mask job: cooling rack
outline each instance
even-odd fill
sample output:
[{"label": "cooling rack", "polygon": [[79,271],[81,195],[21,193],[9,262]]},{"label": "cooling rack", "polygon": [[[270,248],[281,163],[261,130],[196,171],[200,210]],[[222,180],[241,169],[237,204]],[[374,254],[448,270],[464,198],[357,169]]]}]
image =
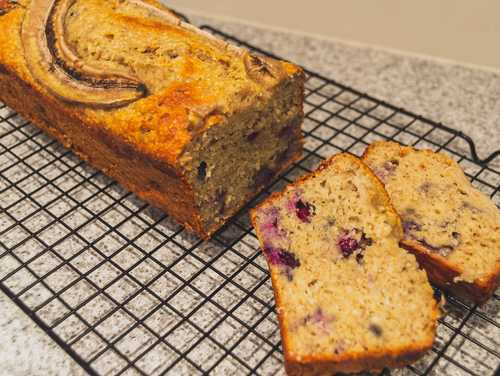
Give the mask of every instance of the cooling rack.
[{"label": "cooling rack", "polygon": [[[241,374],[274,375],[284,374],[280,338],[271,286],[266,265],[244,209],[207,244],[188,233],[164,214],[146,204],[101,173],[78,159],[74,154],[34,127],[11,109],[0,103],[0,288],[60,346],[91,375],[237,375]],[[323,159],[343,150],[360,156],[367,144],[377,140],[394,140],[447,153],[459,162],[475,185],[500,203],[500,171],[492,165],[500,150],[481,160],[471,139],[462,133],[389,104],[307,70],[304,134],[306,142],[303,158],[255,200],[260,199],[312,169]],[[499,373],[500,353],[499,296],[495,295],[483,308],[451,297],[447,300],[448,315],[441,319],[435,345],[422,360],[402,370],[384,370],[384,375],[494,375]],[[258,49],[210,27],[203,27],[218,36],[265,54]]]}]

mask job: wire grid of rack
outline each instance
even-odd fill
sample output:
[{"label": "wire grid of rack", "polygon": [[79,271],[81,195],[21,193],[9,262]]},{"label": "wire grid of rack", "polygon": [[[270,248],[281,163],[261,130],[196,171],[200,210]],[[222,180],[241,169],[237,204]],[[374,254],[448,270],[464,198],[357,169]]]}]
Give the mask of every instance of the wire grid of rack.
[{"label": "wire grid of rack", "polygon": [[[247,374],[274,375],[283,373],[281,345],[272,291],[266,265],[244,209],[209,242],[205,243],[187,232],[164,214],[146,204],[101,173],[88,165],[1,103],[0,110],[0,288],[89,373],[102,375],[167,374],[177,375],[214,374],[218,375]],[[313,169],[321,160],[343,150],[359,156],[370,142],[381,139],[429,148],[449,154],[459,162],[477,187],[489,194],[499,204],[500,170],[490,166],[500,151],[480,161],[472,140],[461,133],[378,100],[312,72],[307,72],[304,132],[306,141],[303,158],[263,193],[256,200]],[[441,319],[434,348],[420,362],[401,370],[383,372],[395,375],[493,375],[499,373],[500,353],[499,296],[495,295],[483,308],[449,297],[447,305],[448,315]],[[203,27],[219,36],[265,54],[254,47],[209,27]]]}]

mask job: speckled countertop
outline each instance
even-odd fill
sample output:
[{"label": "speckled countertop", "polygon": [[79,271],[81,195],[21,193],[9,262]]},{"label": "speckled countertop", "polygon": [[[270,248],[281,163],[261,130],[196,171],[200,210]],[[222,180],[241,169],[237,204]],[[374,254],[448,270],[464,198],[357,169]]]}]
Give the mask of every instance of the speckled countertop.
[{"label": "speckled countertop", "polygon": [[[351,45],[276,31],[262,30],[255,27],[211,19],[192,17],[195,24],[207,23],[247,41],[336,80],[394,104],[462,131],[471,136],[475,142],[480,156],[484,157],[500,147],[500,74],[489,71],[463,67],[457,64],[445,63],[392,53],[371,48]],[[4,295],[0,293],[0,375],[75,375],[84,374],[83,370]]]}]

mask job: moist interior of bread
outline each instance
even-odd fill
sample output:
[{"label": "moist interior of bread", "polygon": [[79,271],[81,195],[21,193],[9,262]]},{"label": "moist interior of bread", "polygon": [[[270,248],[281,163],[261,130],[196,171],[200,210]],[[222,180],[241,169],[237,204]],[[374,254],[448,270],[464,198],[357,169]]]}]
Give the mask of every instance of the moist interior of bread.
[{"label": "moist interior of bread", "polygon": [[[274,247],[290,251],[301,264],[285,273],[282,267],[270,264],[271,271],[276,279],[274,288],[279,290],[280,301],[278,309],[282,312],[283,324],[288,337],[285,345],[292,356],[298,359],[308,356],[340,356],[347,354],[408,348],[418,343],[428,343],[433,334],[434,323],[433,308],[435,304],[432,291],[424,271],[418,269],[415,257],[398,247],[401,230],[397,216],[387,208],[380,186],[374,189],[373,180],[355,166],[339,169],[334,165],[300,185],[292,188],[271,205],[279,212],[277,224],[282,235],[267,237],[263,234],[265,247]],[[371,244],[362,251],[357,251],[347,257],[343,256],[338,243],[345,230],[358,229],[371,239]],[[313,214],[308,222],[303,222],[287,208],[292,197],[299,194],[303,203],[311,205]],[[257,221],[262,224],[270,207],[263,206],[257,215]]]},{"label": "moist interior of bread", "polygon": [[238,113],[228,118],[221,118],[219,123],[201,135],[186,149],[181,158],[182,167],[187,173],[187,179],[194,190],[196,203],[201,213],[201,220],[205,228],[215,227],[229,215],[242,206],[245,202],[272,181],[279,171],[301,152],[301,136],[302,104],[300,100],[302,87],[297,83],[286,81],[274,89],[271,98],[263,97],[249,109]]},{"label": "moist interior of bread", "polygon": [[[407,229],[405,239],[417,241],[432,247],[430,251],[444,258],[462,273],[456,279],[471,282],[490,275],[500,266],[500,211],[486,195],[474,188],[458,165],[446,156],[433,153],[401,148],[398,144],[384,144],[375,146],[373,151],[369,152],[367,162],[374,171],[384,180],[386,188],[396,209],[406,224]],[[397,166],[389,174],[384,168],[391,161],[396,161]]]}]

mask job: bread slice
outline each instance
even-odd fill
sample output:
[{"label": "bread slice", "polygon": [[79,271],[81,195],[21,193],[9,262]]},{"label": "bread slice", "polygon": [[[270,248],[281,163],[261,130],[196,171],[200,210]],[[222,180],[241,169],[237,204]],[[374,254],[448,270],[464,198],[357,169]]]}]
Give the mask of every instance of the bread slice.
[{"label": "bread slice", "polygon": [[359,159],[347,154],[339,154],[321,165],[316,172],[287,187],[283,192],[274,194],[251,213],[252,220],[270,269],[280,324],[286,368],[289,375],[329,375],[335,372],[353,372],[403,366],[417,359],[432,347],[439,310],[425,272],[419,269],[415,257],[397,246],[403,234],[401,223],[381,183]]},{"label": "bread slice", "polygon": [[401,245],[415,254],[421,266],[425,268],[432,282],[442,288],[478,303],[484,303],[494,292],[500,282],[500,211],[488,197],[473,187],[458,164],[447,156],[428,150],[418,150],[391,142],[377,142],[368,147],[364,155],[364,160],[384,183],[394,206],[402,218],[405,233]]}]

